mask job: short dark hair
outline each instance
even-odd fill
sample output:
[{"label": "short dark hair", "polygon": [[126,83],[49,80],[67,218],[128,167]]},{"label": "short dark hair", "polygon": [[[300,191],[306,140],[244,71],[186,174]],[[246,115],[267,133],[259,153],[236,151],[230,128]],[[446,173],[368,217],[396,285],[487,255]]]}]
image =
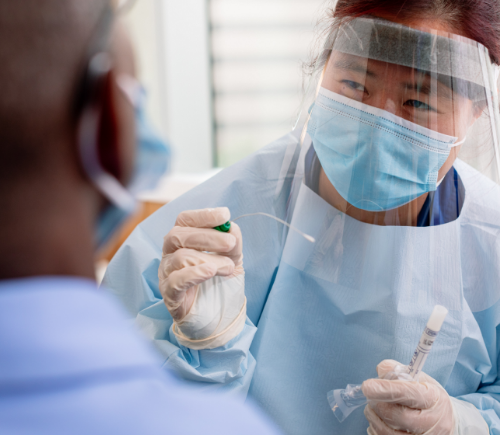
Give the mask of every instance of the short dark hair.
[{"label": "short dark hair", "polygon": [[50,153],[56,152],[53,144],[69,133],[72,127],[73,104],[85,59],[86,50],[100,17],[109,0],[1,0],[0,5],[0,184],[6,185],[14,179],[50,169],[51,161]]}]

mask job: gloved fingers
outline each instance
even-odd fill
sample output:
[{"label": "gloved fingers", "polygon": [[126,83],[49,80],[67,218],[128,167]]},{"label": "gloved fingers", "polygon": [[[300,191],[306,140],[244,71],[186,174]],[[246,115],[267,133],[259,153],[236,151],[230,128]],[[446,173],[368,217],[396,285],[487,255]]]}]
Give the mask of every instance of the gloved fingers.
[{"label": "gloved fingers", "polygon": [[175,225],[181,227],[204,228],[213,228],[229,221],[230,217],[230,210],[226,207],[221,207],[217,208],[211,208],[196,210],[185,211],[180,213],[177,217]]},{"label": "gloved fingers", "polygon": [[362,391],[368,400],[396,403],[405,406],[416,409],[427,409],[433,407],[439,399],[440,392],[437,386],[426,383],[393,380],[375,379],[371,379],[363,382],[362,387]]},{"label": "gloved fingers", "polygon": [[[387,359],[378,364],[377,369],[377,373],[380,379],[391,379],[397,379],[397,372],[407,368],[408,367],[394,360]],[[423,372],[419,373],[418,381],[421,383],[425,382],[439,386],[442,388],[441,386],[435,379]],[[393,378],[389,375],[395,376]]]},{"label": "gloved fingers", "polygon": [[237,267],[242,265],[243,261],[242,248],[243,250],[243,241],[241,231],[239,226],[235,223],[231,221],[231,228],[229,234],[233,235],[236,239],[236,244],[232,250],[224,254],[226,256],[230,258],[234,263]]},{"label": "gloved fingers", "polygon": [[364,410],[364,414],[370,425],[368,432],[369,434],[378,435],[408,435],[408,431],[402,431],[394,429],[388,426],[373,410],[370,405],[366,405]]},{"label": "gloved fingers", "polygon": [[172,306],[176,308],[185,296],[185,292],[192,287],[202,283],[214,277],[217,272],[217,265],[210,263],[205,263],[200,265],[188,267],[172,272],[164,282],[160,283],[160,290],[165,300]]},{"label": "gloved fingers", "polygon": [[423,372],[420,372],[418,376],[418,382],[420,383],[424,383],[437,386],[438,387],[442,390],[444,390],[444,389],[439,382],[435,380],[435,379]]},{"label": "gloved fingers", "polygon": [[428,410],[413,409],[408,407],[393,403],[381,402],[370,402],[369,406],[374,413],[388,426],[395,430],[408,431],[412,433],[424,433],[426,430],[426,426],[433,424],[432,420],[434,420],[433,416],[429,414]]},{"label": "gloved fingers", "polygon": [[376,368],[378,376],[381,379],[385,378],[390,372],[394,371],[394,370],[398,365],[402,365],[402,364],[395,360],[387,359],[379,363]]},{"label": "gloved fingers", "polygon": [[168,255],[182,248],[186,248],[201,251],[206,251],[226,254],[234,249],[237,244],[237,240],[234,235],[217,231],[213,229],[206,229],[175,226],[164,238],[163,251],[163,255]]},{"label": "gloved fingers", "polygon": [[164,266],[165,276],[168,276],[175,271],[188,267],[196,266],[207,263],[213,264],[217,267],[217,271],[216,275],[221,276],[229,276],[234,272],[235,266],[234,262],[229,257],[206,253],[191,249],[182,248],[171,254],[169,254]]}]

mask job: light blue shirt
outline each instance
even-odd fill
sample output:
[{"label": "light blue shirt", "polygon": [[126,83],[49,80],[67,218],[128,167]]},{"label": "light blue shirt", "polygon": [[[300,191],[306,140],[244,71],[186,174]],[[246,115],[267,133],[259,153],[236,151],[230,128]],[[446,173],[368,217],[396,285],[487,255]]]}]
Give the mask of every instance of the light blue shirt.
[{"label": "light blue shirt", "polygon": [[276,434],[254,407],[245,407],[233,399],[205,394],[188,387],[160,368],[156,355],[135,331],[113,298],[97,288],[94,282],[82,279],[48,277],[0,281],[0,434],[7,434],[196,434]]}]

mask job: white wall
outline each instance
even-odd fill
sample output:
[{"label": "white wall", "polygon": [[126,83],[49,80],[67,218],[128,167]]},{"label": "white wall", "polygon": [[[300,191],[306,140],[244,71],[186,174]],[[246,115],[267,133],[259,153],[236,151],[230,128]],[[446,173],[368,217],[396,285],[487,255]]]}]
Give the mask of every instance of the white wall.
[{"label": "white wall", "polygon": [[215,127],[218,162],[221,166],[229,165],[290,131],[300,109],[302,93],[302,61],[307,61],[314,36],[314,25],[323,12],[324,0],[210,0],[214,86]]},{"label": "white wall", "polygon": [[231,164],[287,132],[293,124],[301,103],[301,61],[307,60],[312,41],[315,22],[333,2],[325,0],[138,0],[126,17],[137,49],[140,79],[149,91],[148,111],[154,123],[164,136],[169,138],[174,150],[173,171],[184,173],[204,173],[213,167],[214,163],[224,167]]},{"label": "white wall", "polygon": [[207,171],[213,167],[213,142],[211,104],[211,92],[207,12],[205,0],[139,0],[125,18],[133,37],[138,57],[139,77],[147,89],[149,98],[147,110],[154,124],[164,136],[169,139],[173,148],[173,171],[195,173]]},{"label": "white wall", "polygon": [[124,16],[125,21],[131,33],[136,55],[139,79],[145,87],[148,93],[147,110],[150,118],[162,134],[167,135],[168,132],[166,106],[164,96],[165,91],[164,76],[164,51],[161,37],[162,33],[162,28],[161,19],[159,13],[161,6],[160,1],[156,0],[138,0],[135,4],[131,11]]}]

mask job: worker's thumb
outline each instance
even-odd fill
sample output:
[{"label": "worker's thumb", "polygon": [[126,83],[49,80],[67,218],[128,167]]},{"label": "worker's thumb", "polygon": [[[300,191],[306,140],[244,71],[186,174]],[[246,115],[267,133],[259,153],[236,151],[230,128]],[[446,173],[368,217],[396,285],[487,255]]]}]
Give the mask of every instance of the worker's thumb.
[{"label": "worker's thumb", "polygon": [[396,371],[394,370],[399,366],[403,366],[398,361],[387,359],[388,360],[384,360],[377,365],[377,371],[378,377],[381,379],[385,379],[389,373]]}]

